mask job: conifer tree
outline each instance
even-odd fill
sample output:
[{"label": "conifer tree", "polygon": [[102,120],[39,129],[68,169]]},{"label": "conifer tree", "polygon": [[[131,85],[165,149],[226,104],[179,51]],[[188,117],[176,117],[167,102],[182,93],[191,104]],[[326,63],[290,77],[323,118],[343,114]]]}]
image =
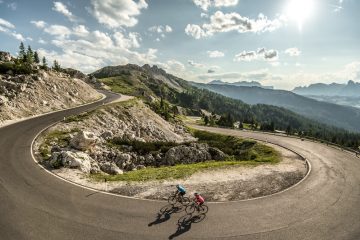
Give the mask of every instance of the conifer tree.
[{"label": "conifer tree", "polygon": [[60,65],[57,61],[58,60],[54,60],[53,67],[54,70],[56,71],[60,71],[61,70],[61,66]]},{"label": "conifer tree", "polygon": [[26,54],[27,58],[26,56],[27,63],[32,64],[34,61],[34,54],[32,50],[30,45],[29,44]]},{"label": "conifer tree", "polygon": [[47,62],[45,56],[42,58],[42,67],[45,69],[47,69],[48,65],[47,67]]},{"label": "conifer tree", "polygon": [[39,65],[40,61],[37,51],[35,51],[34,54],[34,61],[37,65],[38,63]]},{"label": "conifer tree", "polygon": [[24,42],[21,42],[19,48],[19,59],[23,61],[25,60],[26,56],[25,47],[23,43]]}]

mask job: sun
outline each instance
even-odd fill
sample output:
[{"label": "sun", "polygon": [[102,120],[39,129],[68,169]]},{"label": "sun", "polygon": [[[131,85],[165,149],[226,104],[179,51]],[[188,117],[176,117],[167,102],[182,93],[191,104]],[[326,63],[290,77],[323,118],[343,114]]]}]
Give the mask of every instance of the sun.
[{"label": "sun", "polygon": [[287,17],[297,22],[300,31],[302,30],[303,24],[303,23],[313,15],[315,8],[315,0],[289,0],[286,6],[285,11]]}]

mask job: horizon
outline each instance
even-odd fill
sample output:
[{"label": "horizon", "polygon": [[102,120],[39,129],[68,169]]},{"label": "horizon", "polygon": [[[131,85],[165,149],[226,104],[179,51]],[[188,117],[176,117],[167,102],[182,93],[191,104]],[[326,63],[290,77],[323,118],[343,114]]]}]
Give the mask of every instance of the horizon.
[{"label": "horizon", "polygon": [[356,25],[360,18],[355,10],[360,8],[360,2],[348,0],[278,0],[274,1],[226,0],[184,0],[164,1],[100,0],[70,2],[66,1],[18,1],[0,0],[0,40],[4,49],[16,57],[20,41],[36,50],[50,62],[57,59],[63,67],[71,67],[89,73],[106,66],[123,65],[129,63],[141,65],[145,64],[156,65],[170,73],[189,81],[205,83],[215,80],[221,80],[225,82],[256,81],[265,86],[273,86],[277,89],[291,90],[296,87],[319,83],[331,84],[336,83],[346,84],[350,79],[357,83],[360,79],[360,47],[357,42],[360,32]]}]

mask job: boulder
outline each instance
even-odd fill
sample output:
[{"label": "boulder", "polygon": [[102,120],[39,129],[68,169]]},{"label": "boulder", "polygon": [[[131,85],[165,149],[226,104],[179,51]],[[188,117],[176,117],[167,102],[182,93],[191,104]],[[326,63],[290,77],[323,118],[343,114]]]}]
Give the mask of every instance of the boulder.
[{"label": "boulder", "polygon": [[183,163],[187,164],[191,163],[202,162],[207,160],[211,160],[212,156],[211,155],[207,150],[206,148],[198,148],[191,146],[180,145],[172,148],[167,151],[164,158],[162,162],[162,164],[167,165],[173,165]]},{"label": "boulder", "polygon": [[61,151],[62,163],[63,167],[76,168],[78,169],[85,173],[90,173],[91,165],[91,163],[93,160],[90,156],[83,152],[77,151],[63,151],[62,153]]},{"label": "boulder", "polygon": [[89,149],[94,146],[98,139],[95,135],[94,133],[85,131],[80,131],[76,136],[72,138],[70,142],[70,146],[76,149],[84,151],[85,150]]},{"label": "boulder", "polygon": [[100,164],[100,168],[103,172],[113,175],[119,174],[123,174],[123,171],[117,166],[115,164],[111,162],[104,162]]},{"label": "boulder", "polygon": [[51,167],[56,169],[57,168],[61,167],[62,165],[62,160],[61,153],[59,152],[52,152],[50,162],[49,162]]},{"label": "boulder", "polygon": [[91,174],[100,173],[101,171],[101,170],[97,162],[96,161],[92,161],[91,164],[90,172]]},{"label": "boulder", "polygon": [[225,159],[226,158],[226,154],[220,150],[219,149],[210,147],[209,149],[208,147],[208,152],[210,153],[212,160],[220,161]]},{"label": "boulder", "polygon": [[108,140],[112,138],[113,138],[113,133],[110,131],[106,131],[104,132],[99,136],[102,138],[106,140]]}]

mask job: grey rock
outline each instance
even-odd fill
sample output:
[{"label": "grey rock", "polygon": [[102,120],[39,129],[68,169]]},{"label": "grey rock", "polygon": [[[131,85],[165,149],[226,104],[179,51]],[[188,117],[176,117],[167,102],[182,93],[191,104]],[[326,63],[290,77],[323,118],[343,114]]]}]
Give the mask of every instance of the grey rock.
[{"label": "grey rock", "polygon": [[91,163],[93,160],[90,156],[83,152],[77,151],[65,151],[61,152],[62,161],[62,165],[66,167],[72,168],[76,168],[80,170],[85,173],[90,173],[91,165]]},{"label": "grey rock", "polygon": [[102,138],[106,140],[108,140],[112,138],[113,138],[113,133],[110,131],[106,131],[104,132],[99,136]]},{"label": "grey rock", "polygon": [[90,132],[84,131],[80,131],[75,137],[71,139],[70,144],[73,148],[84,151],[94,146],[98,139],[95,135],[95,134]]},{"label": "grey rock", "polygon": [[114,175],[119,174],[123,174],[123,171],[117,166],[115,164],[111,162],[102,162],[104,163],[100,163],[100,167],[101,171],[102,171],[109,174]]}]

